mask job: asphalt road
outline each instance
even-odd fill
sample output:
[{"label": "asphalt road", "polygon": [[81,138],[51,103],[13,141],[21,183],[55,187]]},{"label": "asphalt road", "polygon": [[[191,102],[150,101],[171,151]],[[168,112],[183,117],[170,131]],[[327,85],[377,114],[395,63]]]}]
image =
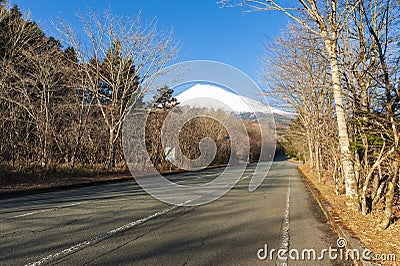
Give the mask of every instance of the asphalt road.
[{"label": "asphalt road", "polygon": [[[194,207],[173,206],[159,201],[151,197],[133,181],[80,188],[13,198],[0,201],[0,265],[131,265],[323,265],[345,265],[350,263],[330,259],[326,253],[323,260],[299,260],[280,258],[270,249],[298,250],[300,259],[304,249],[315,249],[317,258],[321,250],[336,246],[337,237],[332,231],[326,220],[307,190],[293,163],[284,161],[273,163],[271,170],[261,186],[253,192],[247,191],[254,165],[250,165],[236,186],[228,194],[211,203]],[[223,169],[210,169],[199,172],[178,174],[168,177],[176,181],[194,184],[208,182],[217,176]],[[266,259],[264,252],[266,245],[268,249]],[[297,257],[294,250],[291,257]]]}]

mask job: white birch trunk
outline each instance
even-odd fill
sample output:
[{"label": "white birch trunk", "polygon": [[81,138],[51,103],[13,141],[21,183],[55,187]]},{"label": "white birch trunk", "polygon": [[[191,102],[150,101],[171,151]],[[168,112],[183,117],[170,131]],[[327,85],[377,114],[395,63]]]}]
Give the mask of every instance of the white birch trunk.
[{"label": "white birch trunk", "polygon": [[354,166],[352,160],[352,154],[349,149],[350,143],[347,129],[345,113],[343,101],[342,91],[340,83],[340,78],[337,55],[337,40],[334,36],[332,39],[328,38],[328,34],[326,32],[321,34],[325,44],[326,49],[329,55],[329,60],[331,71],[336,114],[338,127],[339,143],[341,154],[341,161],[345,183],[346,203],[348,207],[356,211],[360,211],[360,205],[357,182],[355,177]]}]

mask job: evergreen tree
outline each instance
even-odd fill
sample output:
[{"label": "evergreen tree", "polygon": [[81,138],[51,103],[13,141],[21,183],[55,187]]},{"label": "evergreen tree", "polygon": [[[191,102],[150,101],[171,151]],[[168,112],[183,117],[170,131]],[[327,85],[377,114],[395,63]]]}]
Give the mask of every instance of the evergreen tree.
[{"label": "evergreen tree", "polygon": [[173,95],[174,91],[171,89],[166,85],[163,87],[158,89],[156,94],[153,99],[153,108],[161,108],[165,110],[170,109],[174,107],[179,104],[177,100]]}]

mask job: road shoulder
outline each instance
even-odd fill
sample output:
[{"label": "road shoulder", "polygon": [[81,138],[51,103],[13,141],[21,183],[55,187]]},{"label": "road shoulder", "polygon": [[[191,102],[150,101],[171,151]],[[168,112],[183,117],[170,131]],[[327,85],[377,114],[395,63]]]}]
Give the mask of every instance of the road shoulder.
[{"label": "road shoulder", "polygon": [[[399,239],[392,235],[398,235],[398,226],[395,226],[384,231],[379,231],[375,229],[375,224],[379,221],[371,221],[370,217],[363,216],[357,213],[350,213],[346,208],[343,199],[344,195],[335,197],[333,190],[330,186],[319,183],[313,176],[309,169],[303,166],[298,168],[299,172],[314,198],[326,216],[329,222],[339,237],[345,239],[347,249],[356,249],[361,252],[367,249],[372,251],[372,254],[384,255],[385,256],[395,254],[397,261],[370,261],[364,260],[354,261],[354,265],[399,265],[398,243]],[[379,243],[373,243],[374,239],[379,239]],[[341,199],[344,203],[340,204]]]}]

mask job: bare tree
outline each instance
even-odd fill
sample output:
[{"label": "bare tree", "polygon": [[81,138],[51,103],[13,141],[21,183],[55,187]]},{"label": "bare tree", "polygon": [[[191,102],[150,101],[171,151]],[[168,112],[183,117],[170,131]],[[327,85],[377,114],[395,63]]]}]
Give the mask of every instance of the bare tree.
[{"label": "bare tree", "polygon": [[[373,53],[377,60],[379,66],[374,78],[376,83],[378,95],[381,95],[384,118],[375,120],[376,121],[383,121],[378,124],[379,128],[384,128],[383,132],[387,137],[382,134],[382,138],[384,142],[378,157],[375,161],[370,170],[367,177],[384,161],[390,158],[392,166],[389,171],[390,178],[387,183],[385,210],[382,220],[378,227],[385,230],[389,225],[393,211],[392,210],[395,188],[398,179],[400,160],[399,147],[400,131],[399,133],[400,90],[397,76],[399,72],[398,64],[399,52],[398,48],[393,48],[394,43],[398,41],[399,34],[393,35],[392,27],[397,25],[399,19],[398,14],[400,7],[398,2],[387,0],[389,1],[370,1],[361,5],[360,10],[372,40],[372,47]],[[364,184],[363,190],[368,184],[368,177]],[[384,149],[386,143],[390,144],[390,148]]]},{"label": "bare tree", "polygon": [[[333,139],[329,135],[333,130],[333,135],[337,135],[337,127],[331,125],[331,121],[334,116],[333,105],[333,96],[330,90],[330,76],[327,70],[329,64],[326,57],[322,44],[316,41],[317,36],[306,29],[302,28],[297,25],[289,25],[286,31],[279,36],[270,47],[268,47],[262,61],[263,68],[261,74],[261,79],[271,90],[272,96],[284,100],[289,107],[295,110],[298,115],[298,122],[304,127],[305,131],[301,136],[302,140],[307,140],[306,143],[307,148],[301,151],[306,160],[312,169],[316,170],[321,180],[324,171],[330,160],[322,160],[327,151],[326,146],[327,139]],[[332,153],[328,152],[328,158],[335,158],[336,150]]]},{"label": "bare tree", "polygon": [[[340,80],[340,75],[338,61],[338,46],[339,34],[343,26],[343,20],[350,15],[360,1],[347,1],[341,2],[334,0],[324,1],[323,3],[312,0],[302,0],[296,1],[297,5],[287,7],[278,1],[256,0],[246,0],[239,3],[248,7],[250,11],[260,11],[275,10],[280,11],[292,18],[302,26],[320,37],[327,52],[330,66],[332,85],[332,90],[335,102],[335,109],[338,128],[339,144],[342,156],[341,159],[346,187],[346,202],[349,208],[359,211],[359,200],[353,162],[353,156],[349,149],[350,143],[347,128],[345,111],[343,99],[343,93]],[[235,1],[225,0],[221,4],[228,5]]]},{"label": "bare tree", "polygon": [[108,131],[108,167],[115,167],[116,145],[120,140],[121,129],[124,116],[129,106],[129,101],[140,101],[148,88],[142,87],[145,81],[149,83],[160,74],[164,66],[176,58],[179,46],[172,36],[172,32],[157,31],[155,19],[146,24],[142,24],[140,13],[136,18],[117,16],[106,10],[101,15],[90,11],[85,15],[80,17],[84,30],[85,36],[81,40],[77,37],[72,27],[63,22],[58,25],[58,29],[64,36],[66,41],[76,52],[79,61],[87,78],[90,95],[90,99],[100,111]]},{"label": "bare tree", "polygon": [[46,167],[50,157],[51,148],[52,122],[54,114],[51,109],[56,103],[55,98],[63,86],[63,68],[59,58],[62,53],[59,47],[59,42],[52,38],[47,38],[35,23],[28,21],[25,17],[24,19],[16,6],[10,10],[8,15],[3,22],[8,26],[1,29],[5,31],[1,34],[7,39],[2,48],[2,64],[3,68],[0,97],[4,101],[8,103],[9,111],[19,111],[19,115],[10,113],[8,118],[12,119],[13,123],[12,131],[12,154],[20,153],[15,144],[26,142],[22,145],[32,145],[29,149],[33,156],[38,158],[42,167]]},{"label": "bare tree", "polygon": [[[398,33],[396,29],[398,22],[399,3],[395,1],[383,1],[371,0],[369,1],[361,1],[351,16],[347,18],[341,36],[340,54],[342,81],[348,92],[347,98],[348,108],[351,115],[350,127],[353,128],[354,135],[351,148],[355,153],[356,176],[359,184],[362,214],[366,214],[374,209],[382,194],[382,189],[386,188],[390,193],[385,196],[386,200],[394,199],[389,194],[394,193],[395,189],[389,189],[391,183],[396,184],[398,168],[398,127],[398,98],[399,93],[397,85],[398,66],[396,62],[399,52],[397,47]],[[388,226],[390,218],[386,217],[383,228]],[[389,162],[393,167],[384,166]],[[388,202],[385,206],[393,206]]]},{"label": "bare tree", "polygon": [[[342,29],[338,32],[337,57],[339,74],[342,90],[343,108],[348,117],[346,124],[350,142],[349,149],[352,153],[355,166],[355,179],[360,196],[362,213],[366,214],[376,208],[378,201],[385,200],[382,221],[378,228],[386,228],[391,220],[399,175],[399,156],[398,152],[399,130],[399,112],[398,61],[399,55],[397,26],[399,3],[392,1],[372,1],[359,1],[343,19],[340,23]],[[321,117],[320,113],[326,106],[321,109],[318,103],[322,99],[329,99],[329,90],[324,94],[320,83],[330,86],[326,78],[333,75],[330,62],[323,66],[324,61],[329,62],[330,55],[314,48],[320,44],[315,40],[310,40],[308,44],[304,44],[307,34],[316,33],[309,29],[305,32],[290,29],[283,41],[276,40],[276,46],[263,63],[265,67],[263,77],[279,96],[293,106],[299,114],[299,122],[305,129],[297,128],[298,133],[289,137],[310,161],[310,165],[318,172],[323,167],[318,167],[318,140],[326,147],[330,139],[337,134],[324,127],[328,122],[329,116]],[[340,171],[344,171],[343,167],[337,167],[334,159],[333,177]],[[311,135],[306,147],[296,139],[305,139],[307,135]],[[330,158],[322,155],[324,167],[331,162]],[[311,61],[314,57],[320,57],[320,63]],[[327,151],[334,157],[336,151]],[[330,110],[330,116],[335,114]],[[328,149],[322,149],[322,153]],[[340,192],[337,186],[336,192]]]}]

